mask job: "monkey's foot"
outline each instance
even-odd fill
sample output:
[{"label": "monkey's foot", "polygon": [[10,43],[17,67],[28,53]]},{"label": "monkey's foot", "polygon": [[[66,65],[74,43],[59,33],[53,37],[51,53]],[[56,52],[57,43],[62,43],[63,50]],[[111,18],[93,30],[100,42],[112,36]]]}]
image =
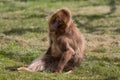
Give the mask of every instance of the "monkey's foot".
[{"label": "monkey's foot", "polygon": [[19,67],[21,68],[17,68],[17,69],[19,72],[23,71],[34,72],[28,68],[24,67]]},{"label": "monkey's foot", "polygon": [[67,72],[64,73],[66,74],[70,74],[74,72],[71,70]]}]

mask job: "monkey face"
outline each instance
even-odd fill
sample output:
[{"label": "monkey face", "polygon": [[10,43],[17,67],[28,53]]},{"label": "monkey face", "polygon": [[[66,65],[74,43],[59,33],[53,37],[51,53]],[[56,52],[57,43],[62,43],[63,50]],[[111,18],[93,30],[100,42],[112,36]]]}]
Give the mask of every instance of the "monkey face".
[{"label": "monkey face", "polygon": [[52,28],[57,30],[58,29],[65,29],[66,25],[64,21],[65,20],[63,20],[58,17],[57,17],[54,19],[53,20],[51,25],[53,26],[51,26]]},{"label": "monkey face", "polygon": [[66,28],[67,27],[68,27],[69,22],[70,24],[71,16],[69,11],[65,9],[62,9],[58,11],[53,15],[52,16],[50,20],[50,21],[49,25],[51,30],[56,30],[54,31],[59,30],[65,30]]}]

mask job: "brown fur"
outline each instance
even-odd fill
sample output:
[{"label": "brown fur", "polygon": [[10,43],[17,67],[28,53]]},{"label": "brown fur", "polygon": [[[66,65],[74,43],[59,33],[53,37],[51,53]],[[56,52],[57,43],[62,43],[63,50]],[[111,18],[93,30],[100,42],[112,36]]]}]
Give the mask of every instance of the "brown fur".
[{"label": "brown fur", "polygon": [[22,69],[18,68],[18,70],[26,70],[32,72],[37,71],[48,70],[58,72],[67,71],[73,69],[75,67],[79,66],[83,58],[84,48],[84,39],[82,35],[79,31],[76,26],[72,20],[72,18],[69,10],[67,9],[61,9],[59,10],[51,16],[49,23],[49,32],[50,44],[48,50],[45,55],[41,58],[39,58],[34,61],[26,68],[21,67],[23,68]]}]

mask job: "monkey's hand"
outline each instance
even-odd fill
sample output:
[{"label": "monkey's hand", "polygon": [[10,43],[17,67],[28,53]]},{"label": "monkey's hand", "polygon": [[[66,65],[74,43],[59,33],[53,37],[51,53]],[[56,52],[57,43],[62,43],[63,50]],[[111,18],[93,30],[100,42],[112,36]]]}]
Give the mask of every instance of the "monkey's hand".
[{"label": "monkey's hand", "polygon": [[72,74],[74,72],[71,70],[67,72],[64,73],[67,74]]}]

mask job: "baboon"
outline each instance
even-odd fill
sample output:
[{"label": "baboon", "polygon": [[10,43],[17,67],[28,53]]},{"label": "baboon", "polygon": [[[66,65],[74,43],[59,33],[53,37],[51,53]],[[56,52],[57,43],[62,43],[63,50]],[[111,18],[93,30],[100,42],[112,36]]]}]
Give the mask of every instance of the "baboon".
[{"label": "baboon", "polygon": [[84,53],[84,49],[85,41],[83,36],[80,32],[78,28],[76,26],[72,19],[71,13],[70,13],[69,9],[63,8],[54,13],[51,17],[49,21],[49,40],[50,42],[49,47],[47,51],[44,55],[44,56],[35,60],[27,67],[21,67],[17,69],[20,70],[24,70],[32,72],[38,71],[49,70],[53,72],[57,72],[59,73],[63,71],[69,71],[73,69],[74,67],[78,67],[80,64],[83,58]]}]

